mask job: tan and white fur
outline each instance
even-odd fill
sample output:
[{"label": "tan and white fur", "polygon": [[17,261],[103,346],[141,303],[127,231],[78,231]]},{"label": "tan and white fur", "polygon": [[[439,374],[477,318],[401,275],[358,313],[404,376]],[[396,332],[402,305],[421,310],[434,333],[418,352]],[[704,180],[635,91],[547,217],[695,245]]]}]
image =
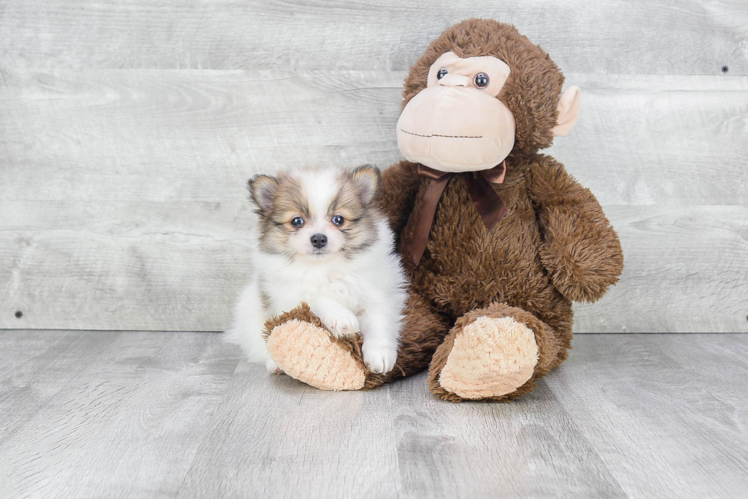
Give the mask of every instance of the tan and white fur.
[{"label": "tan and white fur", "polygon": [[252,254],[254,272],[250,282],[242,292],[236,305],[233,327],[226,334],[227,341],[240,345],[251,362],[264,362],[269,372],[279,372],[278,367],[269,355],[262,335],[265,321],[306,302],[330,332],[338,337],[362,333],[364,362],[373,373],[387,373],[395,367],[406,293],[406,279],[394,247],[394,236],[385,217],[376,209],[375,198],[380,184],[380,173],[375,167],[363,166],[353,170],[315,168],[283,172],[275,176],[259,175],[249,181],[250,194],[260,216],[255,241],[257,247]]}]

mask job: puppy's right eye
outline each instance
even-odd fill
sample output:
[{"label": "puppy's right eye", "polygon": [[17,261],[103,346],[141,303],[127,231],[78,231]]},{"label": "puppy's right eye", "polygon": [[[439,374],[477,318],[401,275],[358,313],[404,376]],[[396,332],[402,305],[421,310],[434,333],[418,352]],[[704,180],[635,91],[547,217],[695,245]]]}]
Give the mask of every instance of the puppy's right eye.
[{"label": "puppy's right eye", "polygon": [[300,217],[296,217],[291,220],[291,225],[296,228],[300,228],[301,227],[305,224],[305,220]]}]

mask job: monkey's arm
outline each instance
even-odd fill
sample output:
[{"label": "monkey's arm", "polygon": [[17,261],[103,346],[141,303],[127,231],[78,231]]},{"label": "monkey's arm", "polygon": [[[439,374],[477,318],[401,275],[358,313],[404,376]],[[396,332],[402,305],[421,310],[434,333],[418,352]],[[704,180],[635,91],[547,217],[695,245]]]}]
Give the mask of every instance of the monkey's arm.
[{"label": "monkey's arm", "polygon": [[541,156],[530,168],[530,193],[536,208],[543,240],[540,247],[541,259],[557,289],[569,300],[593,302],[601,298],[610,286],[617,282],[623,268],[623,255],[618,237],[591,191],[583,187],[572,177],[567,174],[563,166],[550,157]]},{"label": "monkey's arm", "polygon": [[420,181],[416,164],[406,161],[402,161],[384,170],[382,180],[379,202],[381,207],[388,219],[391,227],[398,239],[405,226],[414,207],[415,199]]}]

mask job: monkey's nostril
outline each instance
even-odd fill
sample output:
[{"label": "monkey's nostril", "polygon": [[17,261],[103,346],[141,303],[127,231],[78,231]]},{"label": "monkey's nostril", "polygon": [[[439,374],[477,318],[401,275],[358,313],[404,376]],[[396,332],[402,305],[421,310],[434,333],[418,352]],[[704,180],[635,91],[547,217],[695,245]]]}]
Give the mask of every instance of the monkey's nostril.
[{"label": "monkey's nostril", "polygon": [[324,234],[318,233],[319,234],[314,234],[310,239],[312,244],[314,247],[319,249],[324,247],[325,246],[327,242],[327,238]]}]

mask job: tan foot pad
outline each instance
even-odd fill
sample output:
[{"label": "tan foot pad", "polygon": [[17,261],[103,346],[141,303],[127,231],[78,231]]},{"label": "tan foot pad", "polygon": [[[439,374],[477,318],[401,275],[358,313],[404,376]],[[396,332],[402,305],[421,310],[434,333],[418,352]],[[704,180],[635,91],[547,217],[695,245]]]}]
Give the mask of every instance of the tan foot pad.
[{"label": "tan foot pad", "polygon": [[538,360],[538,350],[533,332],[526,326],[510,317],[492,318],[483,316],[467,326],[456,336],[453,347],[441,372],[439,382],[444,389],[466,399],[480,399],[505,395],[515,391],[531,378]]},{"label": "tan foot pad", "polygon": [[310,323],[298,320],[290,320],[273,328],[267,341],[267,347],[272,358],[285,373],[294,378],[319,389],[336,391],[361,389],[365,382],[365,374],[349,351],[339,344],[333,341],[326,330]]}]

